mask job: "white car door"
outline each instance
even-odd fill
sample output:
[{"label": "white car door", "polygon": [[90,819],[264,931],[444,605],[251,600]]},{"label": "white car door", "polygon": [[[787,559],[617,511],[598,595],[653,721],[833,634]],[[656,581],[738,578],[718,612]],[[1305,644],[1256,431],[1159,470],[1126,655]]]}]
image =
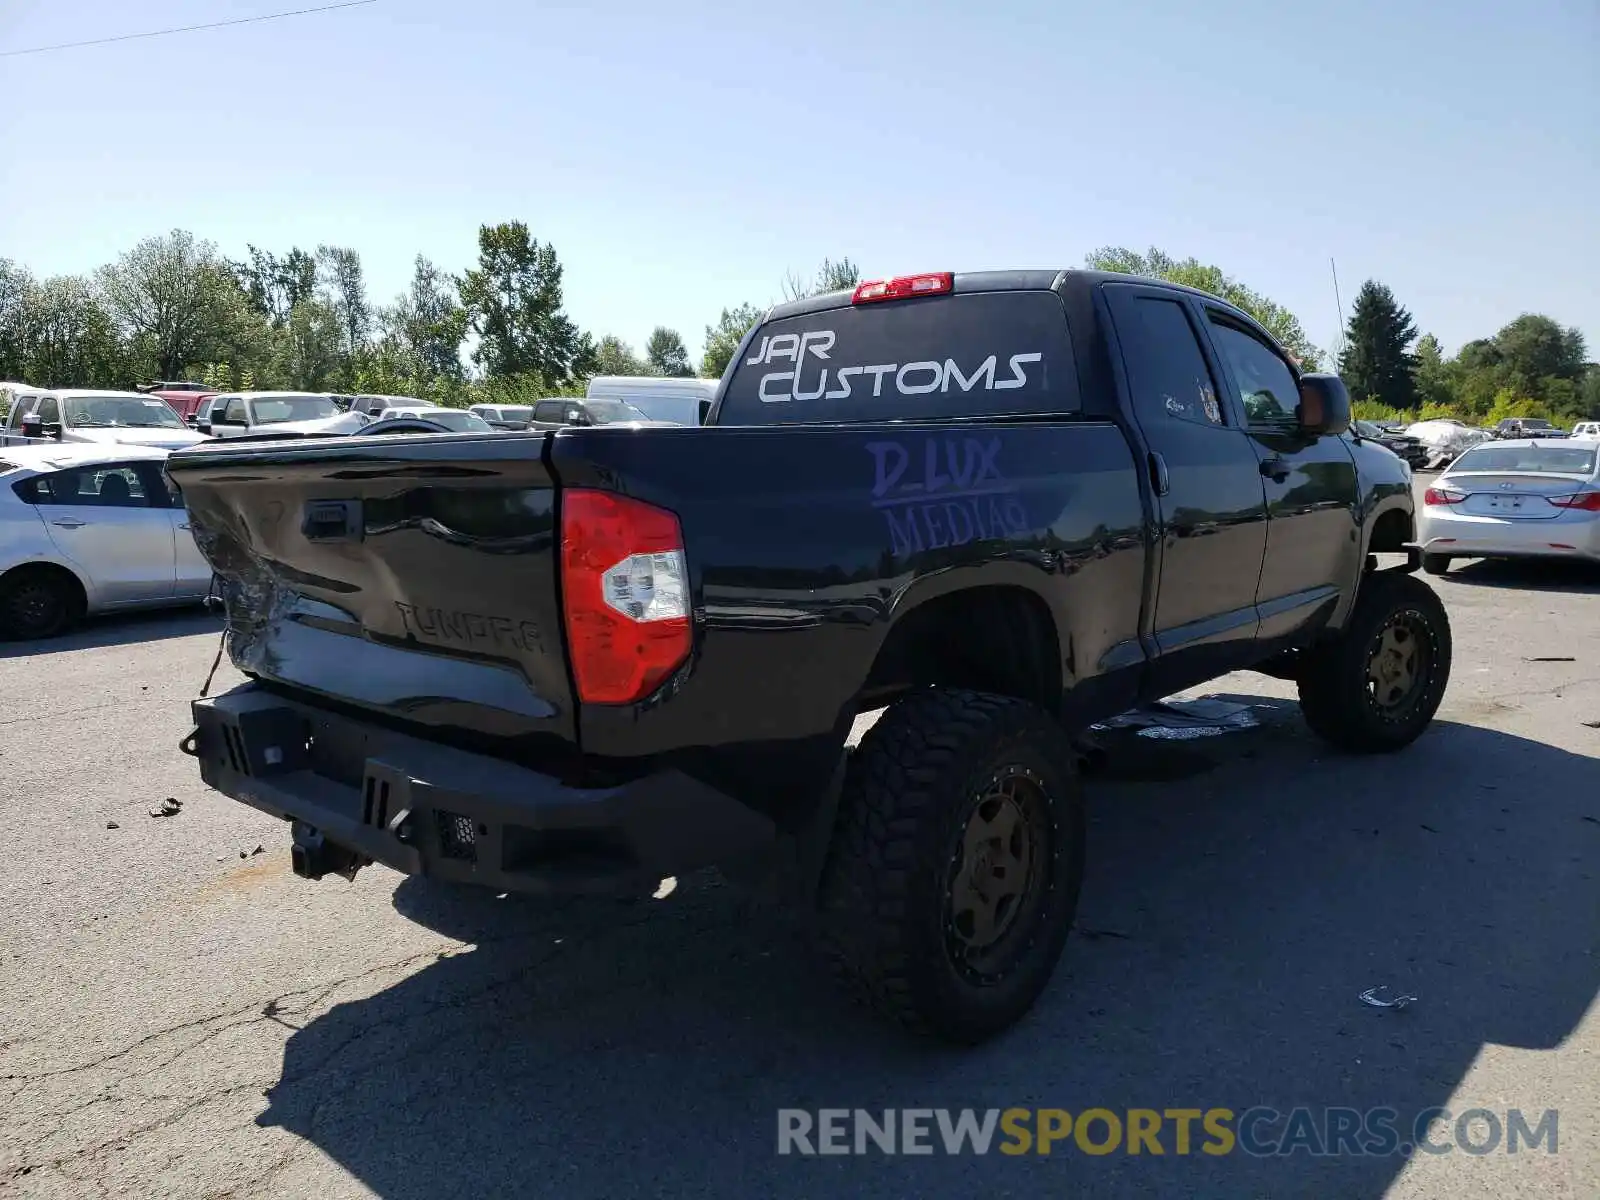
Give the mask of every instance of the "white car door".
[{"label": "white car door", "polygon": [[148,485],[150,477],[137,469],[147,464],[111,463],[64,469],[32,479],[32,499],[56,548],[92,581],[102,606],[148,603],[172,598],[175,590],[174,524],[163,493],[152,496]]}]

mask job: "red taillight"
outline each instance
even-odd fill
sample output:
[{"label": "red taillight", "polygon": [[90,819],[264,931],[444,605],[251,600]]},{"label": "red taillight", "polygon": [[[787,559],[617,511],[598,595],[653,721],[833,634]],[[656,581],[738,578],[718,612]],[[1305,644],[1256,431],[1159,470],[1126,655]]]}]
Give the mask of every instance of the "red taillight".
[{"label": "red taillight", "polygon": [[1590,491],[1563,496],[1547,497],[1551,504],[1563,509],[1600,512],[1600,491]]},{"label": "red taillight", "polygon": [[855,290],[852,300],[854,304],[952,292],[953,286],[953,272],[923,273],[861,283]]},{"label": "red taillight", "polygon": [[1453,505],[1461,502],[1466,498],[1465,494],[1438,488],[1429,488],[1424,492],[1424,506],[1444,506]]},{"label": "red taillight", "polygon": [[674,513],[612,492],[575,489],[562,493],[561,536],[564,614],[572,665],[580,701],[592,704],[627,704],[648,696],[687,658],[692,644],[687,573],[680,525]]}]

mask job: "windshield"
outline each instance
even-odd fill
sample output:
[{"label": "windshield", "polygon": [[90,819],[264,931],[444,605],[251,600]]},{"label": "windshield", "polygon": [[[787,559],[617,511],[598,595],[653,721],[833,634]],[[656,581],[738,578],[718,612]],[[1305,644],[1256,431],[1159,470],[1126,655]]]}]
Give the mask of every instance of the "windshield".
[{"label": "windshield", "polygon": [[67,397],[63,403],[65,425],[75,428],[187,428],[165,400],[111,396]]},{"label": "windshield", "polygon": [[1480,472],[1529,474],[1557,474],[1588,475],[1594,473],[1596,462],[1596,450],[1565,446],[1536,445],[1527,447],[1494,446],[1471,449],[1457,459],[1449,474]]},{"label": "windshield", "polygon": [[584,406],[597,424],[651,420],[646,414],[637,408],[624,402],[613,400],[587,400]]},{"label": "windshield", "polygon": [[257,399],[251,402],[256,425],[266,425],[326,418],[338,416],[342,412],[330,396],[289,396]]}]

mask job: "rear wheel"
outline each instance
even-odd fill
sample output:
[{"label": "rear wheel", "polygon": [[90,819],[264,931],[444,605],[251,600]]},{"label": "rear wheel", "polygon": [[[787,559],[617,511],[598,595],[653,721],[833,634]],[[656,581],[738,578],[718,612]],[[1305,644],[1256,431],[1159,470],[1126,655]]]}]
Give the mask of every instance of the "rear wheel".
[{"label": "rear wheel", "polygon": [[1448,617],[1437,595],[1422,581],[1404,572],[1387,571],[1370,574],[1362,581],[1353,612],[1340,635],[1308,652],[1298,684],[1303,715],[1314,732],[1340,748],[1357,753],[1390,752],[1410,744],[1428,726],[1441,703],[1451,668],[1452,644]]},{"label": "rear wheel", "polygon": [[1082,876],[1085,819],[1071,742],[1048,714],[1020,699],[964,690],[928,689],[900,700],[867,734],[848,766],[838,822],[821,886],[820,917],[825,951],[843,981],[874,1009],[914,1030],[962,1043],[975,1043],[1006,1029],[1030,1009],[1051,978],[1072,923]]},{"label": "rear wheel", "polygon": [[82,604],[81,591],[67,574],[59,569],[43,566],[24,566],[13,570],[0,579],[0,637],[21,640],[44,639],[63,633],[81,614]]},{"label": "rear wheel", "polygon": [[1446,574],[1449,569],[1451,560],[1449,556],[1436,554],[1423,554],[1421,561],[1423,570],[1430,575],[1440,576]]}]

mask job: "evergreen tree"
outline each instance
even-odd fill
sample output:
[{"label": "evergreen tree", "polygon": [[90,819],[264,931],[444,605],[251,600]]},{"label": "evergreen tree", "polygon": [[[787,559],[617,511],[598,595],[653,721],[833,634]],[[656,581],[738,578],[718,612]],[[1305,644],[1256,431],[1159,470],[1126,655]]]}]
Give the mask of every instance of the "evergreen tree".
[{"label": "evergreen tree", "polygon": [[1418,361],[1410,349],[1418,334],[1410,313],[1399,305],[1389,287],[1368,279],[1358,291],[1346,332],[1346,344],[1338,367],[1353,400],[1373,400],[1395,409],[1415,409],[1419,402],[1415,376]]}]

